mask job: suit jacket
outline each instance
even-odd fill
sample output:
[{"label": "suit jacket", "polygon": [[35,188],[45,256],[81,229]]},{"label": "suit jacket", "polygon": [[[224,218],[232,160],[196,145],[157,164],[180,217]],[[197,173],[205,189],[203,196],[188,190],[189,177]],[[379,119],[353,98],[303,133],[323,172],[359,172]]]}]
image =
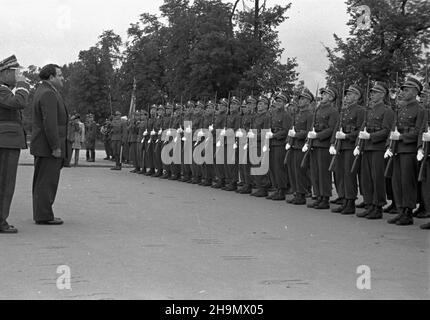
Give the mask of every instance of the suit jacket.
[{"label": "suit jacket", "polygon": [[22,125],[21,114],[21,110],[25,108],[28,102],[29,86],[26,82],[19,82],[17,85],[17,89],[15,94],[7,87],[3,85],[0,85],[0,148],[19,149],[23,149],[27,148],[25,133]]},{"label": "suit jacket", "polygon": [[32,136],[30,150],[31,154],[37,157],[51,157],[54,150],[60,147],[62,158],[67,159],[66,148],[66,144],[68,121],[68,113],[63,99],[60,92],[56,89],[47,81],[43,81],[36,90],[33,100],[32,110],[33,114]]}]

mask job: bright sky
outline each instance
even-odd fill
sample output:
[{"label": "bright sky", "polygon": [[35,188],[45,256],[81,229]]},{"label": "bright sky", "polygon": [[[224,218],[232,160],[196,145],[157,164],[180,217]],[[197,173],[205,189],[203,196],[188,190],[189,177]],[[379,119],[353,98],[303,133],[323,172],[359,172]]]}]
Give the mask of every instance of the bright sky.
[{"label": "bright sky", "polygon": [[[41,1],[21,0],[0,0],[0,7],[3,13],[0,22],[0,60],[14,53],[23,66],[32,65],[42,66],[48,63],[66,64],[77,60],[79,51],[87,49],[96,43],[99,35],[105,30],[112,29],[126,41],[126,32],[131,22],[137,22],[140,14],[146,12],[158,14],[163,0],[144,1],[140,0],[47,0]],[[348,34],[346,6],[343,0],[267,0],[268,5],[292,2],[292,7],[288,12],[289,19],[279,28],[279,33],[285,52],[283,58],[290,57],[297,57],[299,64],[298,72],[309,88],[314,91],[318,82],[321,88],[325,83],[325,71],[328,65],[325,51],[321,43],[334,46],[333,32],[345,38]],[[244,0],[248,6],[252,6],[253,0]]]}]

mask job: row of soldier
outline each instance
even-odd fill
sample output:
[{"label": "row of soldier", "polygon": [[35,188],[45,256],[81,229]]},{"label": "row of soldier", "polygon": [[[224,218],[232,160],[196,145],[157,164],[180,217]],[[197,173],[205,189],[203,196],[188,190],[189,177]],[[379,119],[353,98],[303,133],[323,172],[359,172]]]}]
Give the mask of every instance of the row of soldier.
[{"label": "row of soldier", "polygon": [[[151,107],[149,115],[145,110],[135,113],[128,122],[121,121],[121,113],[116,112],[113,120],[104,129],[106,140],[110,142],[116,165],[112,170],[120,170],[125,146],[135,169],[131,172],[164,179],[176,180],[279,201],[287,199],[286,195],[293,194],[288,203],[319,209],[330,209],[333,182],[339,199],[331,201],[339,206],[331,210],[345,215],[355,214],[359,217],[373,220],[382,219],[384,211],[395,215],[388,223],[399,225],[412,225],[414,217],[428,218],[430,209],[430,177],[428,144],[430,140],[429,119],[430,92],[427,83],[425,89],[417,79],[410,77],[401,85],[392,107],[388,85],[383,82],[376,82],[365,91],[357,85],[351,85],[340,96],[335,88],[329,87],[321,90],[321,99],[315,109],[315,96],[307,88],[299,95],[297,103],[293,105],[287,96],[281,93],[275,95],[272,100],[264,96],[257,98],[249,97],[243,102],[236,98],[222,99],[217,103],[189,102],[183,106],[170,104]],[[161,154],[166,142],[161,136],[165,130],[176,130],[181,136],[173,142],[184,145],[185,133],[198,131],[204,128],[213,133],[211,140],[213,150],[224,149],[224,159],[213,164],[186,164],[183,154],[181,163],[163,164]],[[224,135],[232,131],[236,138],[256,139],[257,154],[268,154],[269,172],[263,175],[251,175],[252,163],[239,164],[238,144]],[[236,149],[234,165],[227,161],[228,149]],[[210,140],[199,134],[193,144],[193,148]],[[355,205],[360,193],[364,199],[363,203]],[[215,130],[222,130],[222,140],[215,135]],[[342,99],[340,111],[336,107],[337,99]],[[261,147],[261,140],[271,141],[267,146]],[[430,223],[426,223],[420,228],[429,229]],[[391,200],[391,206],[384,208],[387,200]],[[307,203],[308,196],[313,198],[312,203]],[[268,130],[264,137],[260,134],[263,130]],[[356,208],[365,208],[360,213]]]}]

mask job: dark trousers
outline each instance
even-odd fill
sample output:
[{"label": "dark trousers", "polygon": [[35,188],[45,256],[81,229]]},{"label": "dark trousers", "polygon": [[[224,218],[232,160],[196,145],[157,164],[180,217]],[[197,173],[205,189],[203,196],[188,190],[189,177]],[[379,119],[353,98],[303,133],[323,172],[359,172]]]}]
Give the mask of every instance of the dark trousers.
[{"label": "dark trousers", "polygon": [[86,151],[86,159],[89,160],[95,160],[95,149],[93,148],[87,148]]},{"label": "dark trousers", "polygon": [[290,152],[290,157],[291,161],[289,161],[289,165],[287,167],[289,170],[289,175],[291,179],[292,191],[297,194],[305,195],[309,191],[310,187],[310,183],[309,183],[307,174],[308,168],[301,168],[301,163],[303,159],[304,155],[301,149],[292,149]]},{"label": "dark trousers", "polygon": [[150,144],[149,141],[146,143],[145,162],[145,166],[151,170],[154,170],[155,168],[154,161],[154,155],[153,157],[154,151],[154,146],[155,144],[153,140]]},{"label": "dark trousers", "polygon": [[396,206],[401,209],[406,208],[414,209],[417,203],[418,181],[418,164],[416,158],[416,154],[412,153],[408,153],[404,154],[399,154],[394,157],[393,162],[393,166],[392,185]]},{"label": "dark trousers", "polygon": [[421,202],[423,203],[426,210],[428,213],[430,210],[430,157],[429,157],[426,162],[425,173],[425,177],[423,181],[421,183]]},{"label": "dark trousers", "polygon": [[73,147],[72,149],[73,142],[68,140],[66,142],[67,155],[67,159],[66,164],[69,165],[70,165],[72,159]]},{"label": "dark trousers", "polygon": [[356,174],[352,174],[351,170],[354,159],[353,150],[341,150],[336,163],[336,177],[338,181],[338,194],[340,198],[344,198],[348,200],[356,200],[358,192],[358,178]]},{"label": "dark trousers", "polygon": [[136,142],[133,142],[129,143],[129,159],[132,163],[135,167],[138,161],[138,143]]},{"label": "dark trousers", "polygon": [[314,148],[310,154],[310,165],[312,185],[316,197],[331,197],[332,193],[332,174],[328,169],[330,164],[331,158],[329,151],[325,148]]},{"label": "dark trousers", "polygon": [[32,192],[33,198],[33,217],[34,221],[49,221],[54,219],[54,214],[52,209],[56,196],[59,182],[63,159],[58,159],[51,157],[35,157],[35,161]]},{"label": "dark trousers", "polygon": [[286,152],[284,144],[277,146],[271,146],[270,151],[269,170],[271,177],[273,186],[279,190],[285,190],[289,188],[290,184],[288,177],[287,169],[284,165],[284,161]]},{"label": "dark trousers", "polygon": [[[225,179],[226,183],[231,184],[237,184],[239,178],[238,165],[238,149],[233,149],[233,145],[229,145],[225,144],[224,147],[224,158],[225,160],[224,165]],[[229,153],[230,151],[231,155]]]},{"label": "dark trousers", "polygon": [[247,164],[239,164],[239,173],[240,179],[244,184],[244,186],[249,187],[253,185],[253,181],[251,175],[251,168],[249,156],[248,154]]},{"label": "dark trousers", "polygon": [[[213,150],[215,150],[214,155],[215,171],[215,175],[218,181],[223,182],[224,182],[226,177],[225,168],[224,164],[226,160],[226,155],[225,151],[226,147],[222,145],[220,148],[217,148],[215,145]],[[215,151],[221,152],[221,150],[217,151],[221,148],[224,148],[224,157],[222,163],[218,163],[216,157],[217,159],[217,152]]]},{"label": "dark trousers", "polygon": [[112,149],[114,157],[116,162],[116,166],[119,167],[120,167],[122,162],[120,161],[123,160],[119,158],[121,158],[121,148],[122,142],[120,141],[112,141]]},{"label": "dark trousers", "polygon": [[362,187],[361,185],[361,190],[363,194],[365,205],[373,205],[381,207],[386,204],[385,179],[384,174],[385,169],[384,156],[384,151],[365,151],[362,156],[361,161],[361,170],[360,168]]},{"label": "dark trousers", "polygon": [[107,158],[108,157],[113,157],[113,154],[111,146],[111,141],[107,139],[104,142],[104,146]]},{"label": "dark trousers", "polygon": [[155,169],[157,169],[159,173],[160,172],[164,169],[163,168],[161,157],[161,154],[163,143],[159,141],[154,145],[154,147],[153,160]]},{"label": "dark trousers", "polygon": [[181,154],[182,158],[181,159],[181,168],[183,177],[189,179],[187,178],[191,178],[192,175],[191,164],[185,164],[185,151],[184,153],[185,146],[185,142],[183,141],[181,141],[181,147],[182,145]]},{"label": "dark trousers", "polygon": [[17,170],[19,159],[20,153],[20,149],[10,149],[0,148],[0,228],[8,227],[7,219],[9,215],[12,200],[15,189]]}]

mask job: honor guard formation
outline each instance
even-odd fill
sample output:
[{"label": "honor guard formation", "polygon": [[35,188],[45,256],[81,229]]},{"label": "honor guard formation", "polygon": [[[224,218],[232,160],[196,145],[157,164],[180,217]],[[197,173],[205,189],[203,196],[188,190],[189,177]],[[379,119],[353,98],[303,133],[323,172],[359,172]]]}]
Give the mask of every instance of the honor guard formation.
[{"label": "honor guard formation", "polygon": [[[385,82],[368,80],[367,89],[355,84],[345,86],[340,93],[332,86],[317,91],[316,96],[306,88],[297,96],[290,98],[287,94],[279,93],[269,97],[263,95],[257,98],[250,96],[243,101],[235,97],[212,100],[206,103],[189,101],[184,104],[153,105],[149,110],[136,111],[128,120],[118,112],[103,126],[102,130],[108,159],[115,158],[116,164],[112,170],[121,170],[123,162],[134,164],[133,173],[161,179],[174,180],[266,199],[272,201],[286,201],[289,205],[306,206],[312,210],[328,210],[343,215],[352,215],[371,220],[383,219],[383,212],[392,215],[388,223],[403,226],[414,224],[414,218],[430,218],[430,173],[429,152],[430,130],[430,92],[428,78],[424,86],[415,77],[409,77],[397,88],[390,88]],[[204,143],[204,150],[213,150],[213,162],[197,163],[194,159],[185,162],[184,146],[191,132],[198,132],[192,144],[193,150]],[[169,143],[173,143],[172,155],[180,144],[182,153],[180,163],[162,163],[162,150]],[[263,161],[268,159],[268,171],[263,174],[251,174],[252,169],[259,166],[249,160],[252,151],[256,152]],[[249,155],[245,161],[240,161],[239,155]],[[334,188],[338,197],[330,201]],[[205,136],[202,130],[208,130],[212,137]],[[420,227],[430,230],[430,222]],[[217,156],[220,150],[224,151],[224,158]],[[162,139],[166,131],[170,139]],[[357,205],[360,194],[364,200]],[[170,136],[173,129],[177,136]]]}]

